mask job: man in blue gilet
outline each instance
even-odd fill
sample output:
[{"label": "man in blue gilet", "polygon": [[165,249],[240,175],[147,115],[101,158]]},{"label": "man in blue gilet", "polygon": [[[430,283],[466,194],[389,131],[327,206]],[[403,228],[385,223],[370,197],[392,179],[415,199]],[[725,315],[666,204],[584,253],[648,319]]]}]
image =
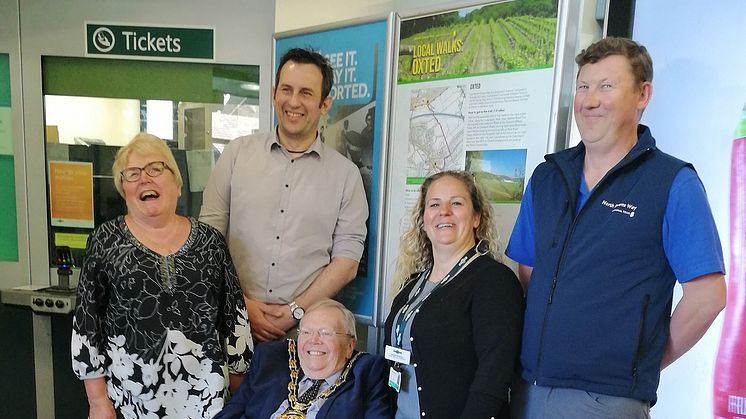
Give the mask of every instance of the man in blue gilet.
[{"label": "man in blue gilet", "polygon": [[[626,38],[606,38],[588,47],[575,58],[579,68],[573,109],[582,141],[578,146],[548,156],[531,176],[506,254],[520,264],[519,275],[527,293],[520,376],[513,393],[513,417],[522,419],[547,418],[649,418],[650,407],[655,403],[660,371],[684,354],[701,338],[725,304],[724,264],[720,242],[702,183],[691,165],[658,150],[649,128],[638,122],[652,95],[652,61],[645,48]],[[683,287],[683,296],[672,315],[673,288],[677,280]]]}]

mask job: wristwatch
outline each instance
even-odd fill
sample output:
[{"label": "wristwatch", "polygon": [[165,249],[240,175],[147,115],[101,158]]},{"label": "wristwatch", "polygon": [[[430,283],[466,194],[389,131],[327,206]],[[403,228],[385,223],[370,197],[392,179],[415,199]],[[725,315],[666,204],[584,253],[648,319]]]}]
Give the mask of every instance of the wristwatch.
[{"label": "wristwatch", "polygon": [[288,304],[292,317],[297,320],[301,320],[305,314],[305,310],[294,301],[293,301]]}]

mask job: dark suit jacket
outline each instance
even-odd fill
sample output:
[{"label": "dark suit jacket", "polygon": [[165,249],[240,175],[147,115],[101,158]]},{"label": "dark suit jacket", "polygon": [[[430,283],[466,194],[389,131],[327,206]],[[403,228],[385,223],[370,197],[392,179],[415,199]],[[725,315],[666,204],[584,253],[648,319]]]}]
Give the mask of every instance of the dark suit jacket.
[{"label": "dark suit jacket", "polygon": [[[253,355],[249,371],[236,393],[215,419],[268,419],[288,396],[289,369],[288,360],[287,341],[275,341],[258,344]],[[356,360],[346,380],[324,403],[316,419],[389,419],[393,417],[393,411],[387,389],[387,363],[383,358],[365,353]]]}]

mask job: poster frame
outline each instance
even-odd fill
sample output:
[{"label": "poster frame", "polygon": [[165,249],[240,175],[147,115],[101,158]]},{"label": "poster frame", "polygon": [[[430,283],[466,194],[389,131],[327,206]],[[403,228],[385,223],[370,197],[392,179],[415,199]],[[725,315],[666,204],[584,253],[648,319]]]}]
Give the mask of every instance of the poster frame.
[{"label": "poster frame", "polygon": [[[381,317],[380,312],[383,304],[382,281],[382,258],[386,219],[384,208],[388,186],[388,159],[391,92],[393,88],[392,57],[394,57],[393,42],[395,38],[394,29],[394,19],[395,13],[391,13],[375,15],[289,31],[275,33],[273,37],[272,54],[272,87],[276,83],[275,74],[278,63],[278,41],[283,42],[295,37],[299,41],[294,45],[308,48],[308,44],[303,42],[304,37],[319,35],[329,32],[348,29],[361,25],[385,23],[384,43],[379,55],[383,61],[382,72],[376,75],[380,88],[375,97],[376,119],[375,128],[377,132],[374,148],[378,148],[378,156],[374,156],[373,173],[373,187],[369,215],[372,222],[366,238],[366,244],[373,255],[372,262],[368,264],[373,270],[368,269],[363,291],[372,295],[372,304],[369,310],[361,310],[356,301],[350,301],[343,297],[338,298],[354,313],[358,323],[376,328],[381,325],[377,320]],[[276,122],[275,107],[271,107],[271,120]],[[372,233],[375,239],[369,239]]]},{"label": "poster frame", "polygon": [[[572,106],[576,67],[574,59],[579,41],[579,27],[583,6],[580,0],[557,0],[557,23],[555,40],[550,112],[547,129],[546,140],[536,144],[542,150],[543,154],[552,153],[568,147],[572,133]],[[478,7],[498,3],[500,1],[477,1],[475,2],[462,2],[446,7],[423,8],[396,15],[396,34],[394,42],[394,52],[400,49],[400,30],[403,21],[447,13],[465,8]],[[381,273],[387,278],[392,276],[398,247],[397,243],[385,241],[382,265],[387,268]],[[394,220],[391,213],[393,202],[388,202],[385,210],[387,231],[381,237],[391,237],[397,235],[395,230],[398,220]],[[392,64],[392,73],[395,77],[392,84],[392,101],[395,101],[397,91],[400,87],[397,79],[399,62],[397,58]],[[395,163],[389,161],[389,189],[386,195],[391,198],[398,179],[392,171]],[[392,120],[390,136],[394,136],[397,108],[392,104],[391,116]],[[527,163],[525,170],[526,182],[540,161],[533,164]],[[390,298],[387,294],[392,284],[384,282],[382,289],[383,295],[382,302]],[[380,317],[377,322],[383,324],[388,313],[387,309],[383,308],[379,311]],[[383,341],[382,332],[379,332],[379,341]],[[509,236],[510,232],[501,233]],[[508,259],[503,255],[504,262]]]}]

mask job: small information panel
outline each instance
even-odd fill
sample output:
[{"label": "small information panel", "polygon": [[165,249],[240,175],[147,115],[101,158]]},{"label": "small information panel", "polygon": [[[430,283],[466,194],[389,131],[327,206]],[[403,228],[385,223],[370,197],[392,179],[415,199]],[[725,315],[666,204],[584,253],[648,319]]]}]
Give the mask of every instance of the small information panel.
[{"label": "small information panel", "polygon": [[86,38],[86,56],[102,56],[124,58],[146,58],[150,57],[160,60],[197,60],[214,61],[214,28],[195,27],[189,28],[184,28],[164,26],[134,26],[114,23],[86,22],[85,26]]},{"label": "small information panel", "polygon": [[93,201],[93,164],[84,162],[73,162],[49,161],[50,200],[51,222],[52,226],[67,227],[94,228]]}]

